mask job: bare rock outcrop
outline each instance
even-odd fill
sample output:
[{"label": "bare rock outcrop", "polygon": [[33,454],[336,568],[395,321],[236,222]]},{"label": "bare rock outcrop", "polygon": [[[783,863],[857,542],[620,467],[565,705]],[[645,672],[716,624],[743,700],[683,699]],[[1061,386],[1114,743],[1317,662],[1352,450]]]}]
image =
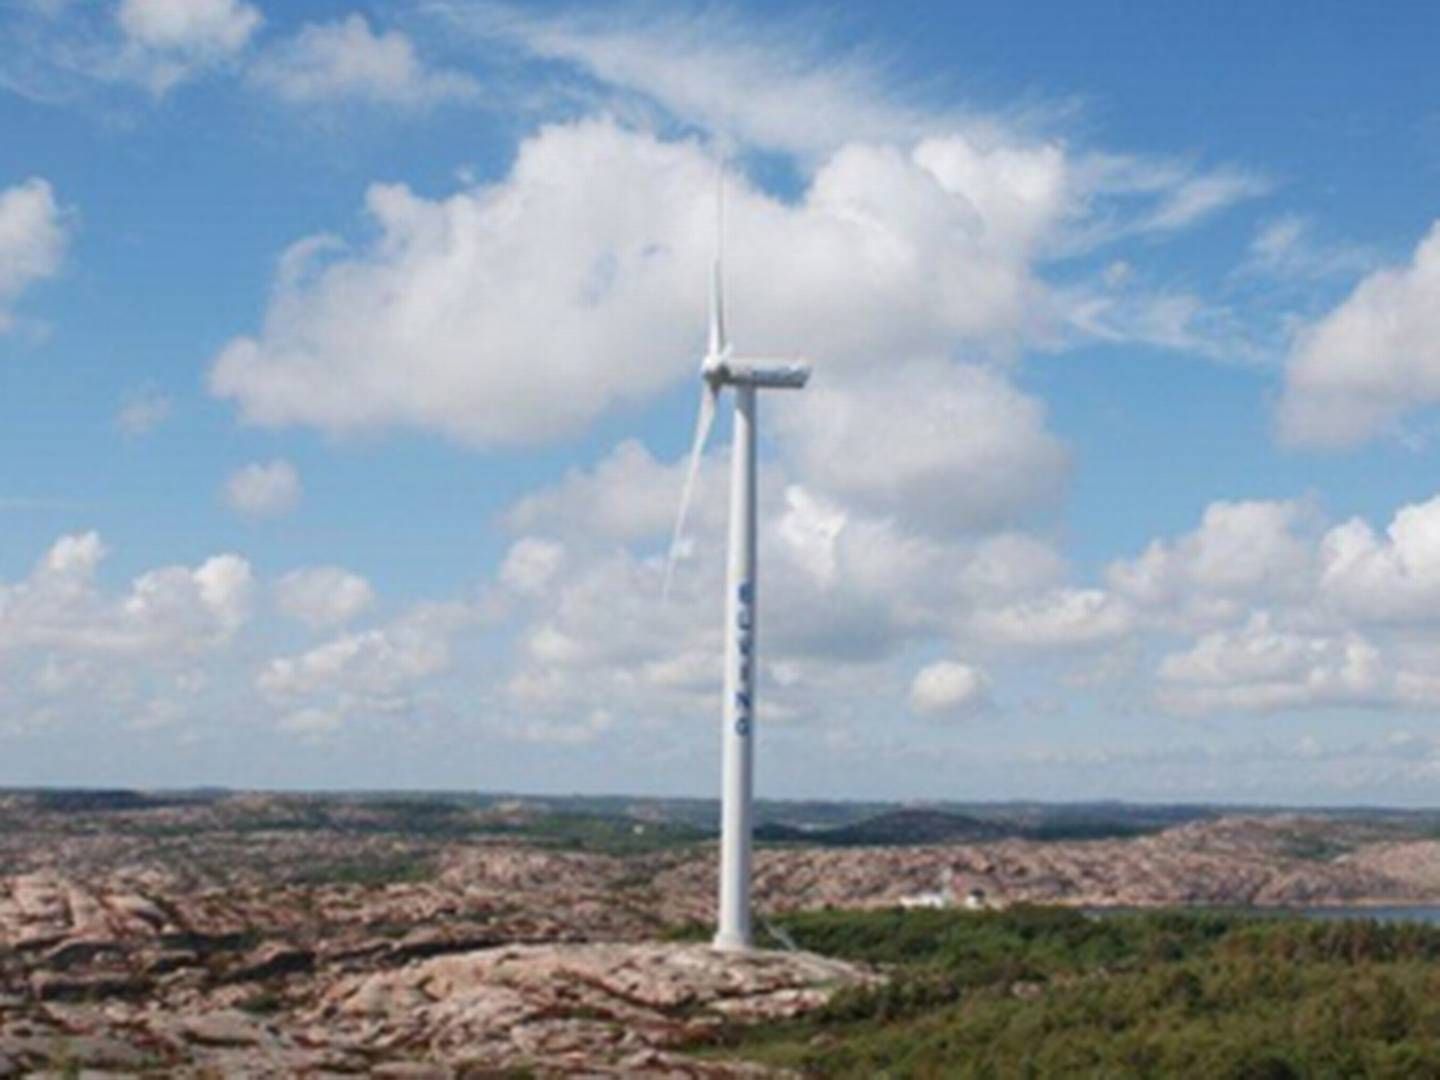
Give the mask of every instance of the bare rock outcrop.
[{"label": "bare rock outcrop", "polygon": [[433,959],[395,971],[348,978],[333,985],[307,1020],[368,1044],[403,1047],[437,1061],[495,1068],[517,1063],[543,1070],[585,1068],[635,1073],[641,1057],[663,1072],[676,1066],[672,1051],[703,1039],[727,1020],[752,1021],[792,1016],[823,1004],[838,988],[872,983],[877,976],[849,964],[801,952],[722,955],[703,945],[591,944],[548,946],[512,946]]}]

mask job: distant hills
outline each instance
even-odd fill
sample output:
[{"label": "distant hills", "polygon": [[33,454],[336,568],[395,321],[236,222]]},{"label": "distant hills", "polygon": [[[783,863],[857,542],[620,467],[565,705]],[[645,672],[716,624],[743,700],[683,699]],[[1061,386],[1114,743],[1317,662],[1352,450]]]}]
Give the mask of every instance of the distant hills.
[{"label": "distant hills", "polygon": [[930,809],[911,808],[887,812],[847,825],[817,829],[800,828],[777,822],[762,823],[755,831],[757,841],[778,843],[791,842],[827,846],[881,846],[993,840],[1015,835],[1013,830],[974,817]]},{"label": "distant hills", "polygon": [[[719,806],[717,800],[679,797],[552,795],[474,792],[253,792],[206,788],[159,790],[116,789],[0,788],[0,804],[63,815],[142,815],[187,810],[212,814],[211,826],[232,829],[390,831],[435,837],[511,836],[562,847],[624,851],[684,846],[713,840],[718,831]],[[760,843],[840,848],[988,842],[1010,839],[1056,842],[1129,838],[1237,814],[1264,820],[1297,812],[1286,808],[1102,802],[1076,803],[1007,802],[1001,803],[930,802],[924,803],[760,800],[756,805],[756,838]],[[1428,835],[1440,834],[1440,811],[1355,808],[1306,808],[1306,816],[1337,822],[1384,824]]]}]

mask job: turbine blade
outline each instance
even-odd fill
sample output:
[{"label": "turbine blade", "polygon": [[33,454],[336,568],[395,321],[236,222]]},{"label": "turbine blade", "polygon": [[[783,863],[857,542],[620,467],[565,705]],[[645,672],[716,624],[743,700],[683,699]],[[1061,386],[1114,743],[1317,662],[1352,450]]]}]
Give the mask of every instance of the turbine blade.
[{"label": "turbine blade", "polygon": [[726,346],[724,321],[722,269],[718,256],[712,264],[708,353],[709,357],[720,357]]},{"label": "turbine blade", "polygon": [[712,264],[709,333],[709,357],[720,357],[726,346],[723,293],[724,168],[722,161],[717,161],[716,182],[716,223],[715,252]]},{"label": "turbine blade", "polygon": [[704,449],[717,409],[718,388],[705,379],[702,384],[699,408],[692,447],[688,463],[676,521],[665,569],[662,598],[667,600],[678,552]]}]

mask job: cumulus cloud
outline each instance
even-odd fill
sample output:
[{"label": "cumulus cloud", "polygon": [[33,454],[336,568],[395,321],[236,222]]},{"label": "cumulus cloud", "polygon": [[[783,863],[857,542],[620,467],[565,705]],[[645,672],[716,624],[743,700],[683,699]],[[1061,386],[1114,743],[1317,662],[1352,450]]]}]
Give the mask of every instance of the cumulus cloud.
[{"label": "cumulus cloud", "polygon": [[[373,589],[358,575],[333,567],[301,568],[269,584],[274,609],[329,635],[291,655],[274,655],[256,669],[251,659],[275,626],[257,618],[258,583],[248,560],[233,554],[219,554],[190,565],[165,565],[141,572],[125,585],[109,586],[101,578],[109,551],[97,532],[59,536],[23,579],[0,582],[0,701],[6,715],[5,727],[111,723],[118,729],[189,738],[234,716],[269,717],[279,730],[308,738],[329,734],[355,717],[405,717],[435,703],[437,683],[451,671],[455,649],[467,643],[466,633],[489,625],[495,613],[483,601],[418,604],[377,626],[347,628],[373,606]],[[504,719],[477,709],[474,684],[465,684],[453,695],[498,733]]]},{"label": "cumulus cloud", "polygon": [[[594,121],[544,130],[524,143],[508,179],[432,201],[399,186],[372,186],[366,204],[380,235],[367,250],[320,259],[302,273],[290,257],[260,335],[235,339],[218,356],[209,376],[212,392],[237,402],[246,421],[270,425],[310,424],[336,433],[392,426],[424,428],[475,444],[526,444],[572,434],[613,405],[647,399],[682,375],[692,375],[701,343],[706,267],[713,250],[713,164],[703,147]],[[966,340],[988,348],[1024,335],[1043,307],[1026,261],[1037,220],[1056,212],[1045,184],[1005,198],[984,189],[997,183],[985,170],[1016,168],[1014,161],[988,162],[949,139],[929,142],[910,154],[858,147],[840,153],[817,173],[804,201],[790,206],[732,179],[727,204],[732,331],[752,349],[816,355],[827,369],[885,364],[900,356],[945,356]]]},{"label": "cumulus cloud", "polygon": [[1379,704],[1384,697],[1385,671],[1378,648],[1355,633],[1331,636],[1298,634],[1274,627],[1268,613],[1258,611],[1239,629],[1206,633],[1189,651],[1167,655],[1158,670],[1161,681],[1170,684],[1161,690],[1161,701],[1180,712],[1252,711],[1261,712],[1352,704]]},{"label": "cumulus cloud", "polygon": [[971,619],[973,630],[981,639],[1010,647],[1035,648],[1074,648],[1113,641],[1135,629],[1134,612],[1124,600],[1100,588],[1058,587],[1033,598],[1008,605],[978,610]]},{"label": "cumulus cloud", "polygon": [[56,201],[50,184],[42,178],[32,178],[19,184],[0,191],[0,335],[13,326],[14,318],[10,305],[33,284],[56,275],[61,267],[71,232],[69,217]]},{"label": "cumulus cloud", "polygon": [[924,715],[941,715],[958,713],[972,708],[983,700],[989,681],[982,672],[968,664],[946,660],[928,665],[917,672],[912,683],[909,697],[911,708],[917,713]]},{"label": "cumulus cloud", "polygon": [[557,69],[567,67],[585,83],[575,95],[587,104],[608,94],[616,114],[650,110],[713,134],[723,143],[789,154],[810,165],[847,148],[910,147],[942,135],[953,135],[962,176],[968,161],[984,161],[985,169],[969,174],[983,196],[1023,203],[1054,212],[1056,195],[1067,210],[1107,208],[1087,220],[1067,220],[1060,235],[1044,238],[1050,247],[1077,252],[1119,236],[1175,234],[1237,203],[1265,194],[1273,186],[1265,176],[1230,164],[1207,170],[1173,159],[1110,152],[1074,151],[1029,134],[1055,125],[1043,105],[993,116],[941,105],[872,54],[842,44],[811,11],[801,21],[770,17],[760,26],[724,8],[663,12],[647,10],[591,12],[578,5],[547,11],[496,3],[441,3],[431,9],[478,38],[543,60],[553,85]]},{"label": "cumulus cloud", "polygon": [[1153,541],[1136,559],[1114,561],[1106,571],[1107,583],[1154,627],[1182,633],[1244,622],[1254,612],[1263,611],[1326,630],[1397,628],[1440,623],[1440,498],[1400,506],[1381,533],[1360,517],[1324,528],[1318,506],[1298,501],[1214,502],[1204,510],[1199,528],[1178,537]]},{"label": "cumulus cloud", "polygon": [[199,634],[212,633],[226,638],[249,618],[253,578],[248,562],[236,555],[222,555],[210,559],[193,570],[175,567],[152,571],[136,579],[124,606],[125,615],[139,624],[170,632],[175,628],[189,623]]},{"label": "cumulus cloud", "polygon": [[305,25],[290,39],[274,46],[260,56],[250,68],[249,77],[256,85],[288,103],[305,104],[346,101],[362,101],[416,108],[475,97],[480,89],[475,80],[462,72],[426,68],[410,38],[396,30],[375,33],[364,16],[352,14],[334,22]]},{"label": "cumulus cloud", "polygon": [[[941,105],[872,53],[843,45],[814,11],[791,21],[772,15],[760,25],[725,8],[593,12],[578,4],[547,11],[500,3],[440,3],[430,9],[480,39],[547,61],[551,70],[563,64],[593,83],[578,93],[588,103],[598,91],[613,95],[615,112],[630,110],[635,101],[738,145],[791,154],[813,163],[848,145],[910,146],[941,133],[959,134],[965,157],[996,157],[975,178],[996,199],[1023,202],[1063,192],[1044,187],[1074,174],[1065,194],[1076,201],[1112,194],[1151,199],[1141,212],[1127,217],[1124,232],[1176,232],[1233,203],[1264,193],[1270,186],[1263,178],[1230,165],[1206,173],[1177,162],[1117,154],[1090,154],[1070,165],[1058,145],[1021,146],[1018,133],[1046,127],[1046,109],[1036,106],[999,117]],[[1083,231],[1093,238],[1114,231],[1096,224]]]},{"label": "cumulus cloud", "polygon": [[107,552],[98,534],[91,532],[60,537],[44,555],[28,578],[11,584],[0,582],[0,650],[47,649],[104,654],[164,656],[170,654],[189,655],[227,642],[250,618],[254,577],[246,559],[229,554],[212,557],[194,567],[170,566],[151,570],[135,578],[126,593],[107,596],[97,585],[96,572]]},{"label": "cumulus cloud", "polygon": [[315,629],[348,623],[373,606],[375,599],[374,589],[363,577],[337,567],[326,566],[294,570],[282,576],[275,586],[275,604],[283,613]]},{"label": "cumulus cloud", "polygon": [[1159,703],[1183,713],[1239,711],[1274,713],[1296,708],[1344,706],[1417,706],[1440,700],[1440,682],[1429,676],[1440,613],[1440,497],[1399,507],[1383,531],[1358,518],[1325,527],[1317,506],[1295,501],[1216,502],[1207,507],[1197,530],[1172,538],[1155,540],[1136,559],[1115,561],[1105,572],[1110,596],[1121,600],[1129,613],[1129,632],[1150,645],[1178,636],[1191,644],[1168,653],[1157,665]]},{"label": "cumulus cloud", "polygon": [[433,202],[399,186],[375,186],[366,203],[381,235],[370,251],[317,268],[304,284],[279,292],[260,337],[234,340],[216,360],[209,380],[214,393],[237,401],[246,420],[270,425],[306,423],[339,433],[393,425],[426,428],[477,444],[526,444],[577,431],[614,401],[645,398],[692,363],[696,323],[674,317],[675,310],[700,310],[704,260],[700,240],[708,214],[709,166],[698,148],[625,133],[605,123],[545,132],[525,143],[508,182]]},{"label": "cumulus cloud", "polygon": [[543,593],[563,565],[566,550],[562,543],[539,537],[523,537],[510,547],[500,566],[499,579],[502,584],[522,594],[531,595]]},{"label": "cumulus cloud", "polygon": [[392,693],[402,685],[441,671],[448,665],[450,656],[448,639],[423,619],[384,630],[376,629],[342,636],[295,657],[283,657],[270,661],[258,678],[258,687],[268,695],[280,698],[303,695],[334,688],[362,691],[380,695]]},{"label": "cumulus cloud", "polygon": [[116,12],[118,23],[125,34],[137,43],[151,48],[230,53],[243,48],[263,20],[256,7],[239,0],[121,0]]},{"label": "cumulus cloud", "polygon": [[1118,594],[1154,613],[1167,612],[1184,624],[1200,626],[1233,620],[1259,604],[1286,598],[1298,601],[1308,596],[1314,585],[1314,544],[1308,526],[1311,509],[1295,501],[1216,501],[1205,508],[1199,528],[1177,539],[1153,541],[1137,559],[1115,561],[1106,572],[1109,583]]},{"label": "cumulus cloud", "polygon": [[302,493],[302,486],[298,471],[287,461],[278,459],[265,464],[253,463],[245,466],[233,473],[227,480],[224,493],[228,506],[245,517],[260,518],[281,516],[294,510],[299,504]]},{"label": "cumulus cloud", "polygon": [[1045,428],[1044,407],[994,371],[966,365],[926,364],[879,371],[837,383],[818,380],[801,402],[786,404],[781,415],[781,435],[805,476],[822,488],[876,513],[905,513],[907,519],[945,532],[996,527],[1038,507],[1052,507],[1064,487],[1069,458],[1061,443]]},{"label": "cumulus cloud", "polygon": [[1440,226],[1437,222],[1418,246],[1409,265],[1383,268],[1368,275],[1340,305],[1300,334],[1287,364],[1278,420],[1281,438],[1300,446],[1347,447],[1384,433],[1410,411],[1440,402]]},{"label": "cumulus cloud", "polygon": [[[659,463],[637,444],[625,443],[591,467],[521,500],[504,518],[519,537],[502,564],[502,579],[510,583],[517,646],[504,696],[519,713],[558,722],[602,701],[618,717],[654,724],[712,713],[720,689],[720,625],[727,497],[725,448],[718,448],[703,461],[686,557],[680,562],[668,602],[661,602],[664,542],[673,521],[683,462]],[[767,464],[760,487],[761,689],[766,719],[817,722],[841,701],[881,703],[904,695],[912,674],[903,669],[905,647],[969,634],[967,616],[1041,593],[1054,585],[1064,566],[1046,542],[1018,532],[944,534],[927,526],[928,507],[894,502],[881,514],[799,482],[785,459]],[[563,554],[556,543],[545,536],[566,536]]]},{"label": "cumulus cloud", "polygon": [[1403,506],[1395,515],[1382,538],[1363,519],[1353,519],[1330,530],[1321,542],[1319,586],[1328,602],[1351,617],[1382,624],[1440,622],[1440,495],[1423,503]]},{"label": "cumulus cloud", "polygon": [[[643,402],[693,371],[702,344],[707,266],[713,252],[713,161],[709,150],[694,141],[670,141],[604,119],[546,127],[522,143],[508,177],[431,199],[398,185],[373,185],[365,199],[375,238],[344,250],[329,236],[303,238],[281,258],[273,297],[259,333],[233,339],[212,362],[211,392],[236,403],[245,422],[270,426],[309,425],[334,433],[413,427],[483,447],[536,444],[573,435],[614,406]],[[783,201],[732,175],[728,181],[726,219],[730,328],[740,350],[817,358],[816,392],[840,388],[842,380],[908,368],[911,386],[958,356],[985,362],[1012,357],[1020,347],[1089,335],[1079,294],[1047,288],[1036,268],[1076,215],[1094,211],[1093,200],[1076,193],[1065,151],[1056,143],[1018,142],[987,146],[953,132],[926,137],[909,146],[848,143],[817,163],[799,200]],[[948,374],[1035,429],[1039,408],[981,371],[960,369]],[[1135,327],[1109,317],[1101,337],[1123,341]],[[1054,474],[1058,450],[1040,448],[1040,477]],[[1189,328],[1179,348],[1205,339]]]},{"label": "cumulus cloud", "polygon": [[116,11],[116,21],[124,39],[121,51],[104,65],[113,77],[129,77],[144,84],[158,97],[200,70],[225,63],[243,50],[264,21],[258,9],[242,0],[122,0]]},{"label": "cumulus cloud", "polygon": [[0,8],[0,31],[7,47],[0,55],[0,85],[33,101],[47,105],[67,104],[90,98],[97,89],[112,94],[116,86],[139,86],[158,101],[180,84],[205,74],[237,69],[264,20],[256,6],[243,0],[121,0],[102,3],[34,2],[27,0]]},{"label": "cumulus cloud", "polygon": [[356,715],[402,716],[412,713],[431,692],[434,679],[451,669],[455,635],[482,619],[478,608],[462,603],[421,603],[382,626],[343,633],[302,653],[270,659],[256,675],[255,686],[261,697],[282,713],[282,725],[294,731],[311,734],[331,730]]},{"label": "cumulus cloud", "polygon": [[[560,482],[522,497],[504,515],[504,524],[514,532],[544,531],[556,536],[601,538],[611,541],[634,541],[662,535],[673,526],[679,495],[680,473],[677,466],[657,461],[647,448],[637,440],[625,439],[590,469],[571,468]],[[702,498],[696,505],[697,518],[692,518],[692,528],[714,527],[721,519],[719,507]],[[701,490],[713,490],[722,473],[710,456],[700,483]]]}]

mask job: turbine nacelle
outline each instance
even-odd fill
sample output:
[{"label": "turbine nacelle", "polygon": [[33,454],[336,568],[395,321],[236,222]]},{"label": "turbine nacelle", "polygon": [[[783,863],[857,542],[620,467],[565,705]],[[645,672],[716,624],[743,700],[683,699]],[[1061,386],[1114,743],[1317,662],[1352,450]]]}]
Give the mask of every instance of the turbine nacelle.
[{"label": "turbine nacelle", "polygon": [[724,384],[736,386],[750,386],[767,389],[799,389],[805,386],[811,374],[811,364],[802,360],[779,361],[766,358],[749,359],[738,358],[726,364]]},{"label": "turbine nacelle", "polygon": [[731,350],[727,348],[723,353],[706,357],[701,367],[701,376],[714,392],[725,386],[751,386],[764,389],[801,389],[807,384],[812,369],[810,363],[802,359],[787,359],[734,357]]}]

